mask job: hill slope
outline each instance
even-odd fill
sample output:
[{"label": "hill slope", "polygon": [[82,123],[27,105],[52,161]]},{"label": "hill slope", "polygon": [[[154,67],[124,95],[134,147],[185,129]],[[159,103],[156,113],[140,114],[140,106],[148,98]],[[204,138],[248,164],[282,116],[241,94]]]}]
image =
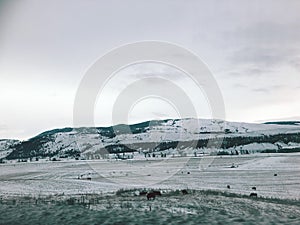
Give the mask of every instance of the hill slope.
[{"label": "hill slope", "polygon": [[4,158],[10,154],[13,150],[13,147],[21,143],[19,142],[21,141],[16,140],[4,139],[0,139],[0,159]]},{"label": "hill slope", "polygon": [[103,158],[106,153],[118,153],[139,151],[142,152],[162,151],[167,149],[176,148],[183,152],[190,148],[207,149],[208,142],[210,149],[240,152],[286,149],[293,149],[300,146],[300,125],[297,123],[280,125],[276,124],[258,124],[229,122],[218,120],[188,119],[170,119],[166,120],[151,121],[130,125],[117,125],[112,127],[80,128],[68,128],[51,130],[40,134],[26,141],[14,143],[14,145],[2,147],[2,151],[8,151],[7,159],[13,159],[35,157],[74,157],[83,156],[87,158]]}]

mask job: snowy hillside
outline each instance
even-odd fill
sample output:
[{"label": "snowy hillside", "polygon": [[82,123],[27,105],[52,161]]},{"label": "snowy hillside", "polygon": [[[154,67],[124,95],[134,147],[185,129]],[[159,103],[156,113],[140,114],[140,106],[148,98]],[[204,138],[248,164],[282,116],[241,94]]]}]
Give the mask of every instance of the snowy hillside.
[{"label": "snowy hillside", "polygon": [[123,152],[146,151],[159,151],[173,148],[177,148],[178,142],[183,143],[179,146],[184,150],[189,148],[192,141],[196,141],[194,148],[206,148],[208,140],[212,140],[215,142],[221,141],[223,143],[215,146],[222,149],[243,151],[280,149],[290,147],[300,147],[300,125],[297,123],[290,125],[266,124],[257,124],[229,122],[218,120],[188,119],[168,119],[170,120],[150,121],[132,125],[118,125],[111,127],[83,128],[70,128],[58,129],[45,132],[37,136],[9,148],[10,153],[8,159],[40,156],[41,157],[52,156],[63,157],[73,157],[86,156],[98,154],[100,158],[104,152],[114,153]]},{"label": "snowy hillside", "polygon": [[0,159],[4,158],[11,153],[13,149],[11,148],[18,144],[21,142],[17,140],[1,139],[0,142]]}]

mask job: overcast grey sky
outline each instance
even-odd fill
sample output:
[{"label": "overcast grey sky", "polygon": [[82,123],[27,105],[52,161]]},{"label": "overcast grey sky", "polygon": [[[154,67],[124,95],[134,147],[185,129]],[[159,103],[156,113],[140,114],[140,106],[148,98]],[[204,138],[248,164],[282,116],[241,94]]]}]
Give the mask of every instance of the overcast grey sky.
[{"label": "overcast grey sky", "polygon": [[[300,1],[285,0],[219,1],[189,1],[179,0],[152,1],[140,0],[134,1],[54,0],[50,1],[28,0],[18,1],[9,0],[0,2],[0,138],[16,138],[25,139],[45,130],[73,125],[73,104],[76,91],[81,80],[88,68],[101,56],[118,46],[137,41],[150,40],[159,40],[177,44],[194,52],[207,64],[219,85],[224,98],[227,120],[253,122],[271,120],[283,120],[300,119],[300,9]],[[193,97],[199,110],[199,117],[209,118],[209,110],[202,95],[193,89],[193,85],[177,71],[159,66],[149,64],[121,71],[107,87],[101,98],[105,99],[95,107],[97,125],[109,125],[111,121],[111,107],[118,90],[141,75],[161,73],[170,78],[169,73]],[[148,99],[131,110],[130,122],[176,116],[176,111],[171,106],[156,99]]]}]

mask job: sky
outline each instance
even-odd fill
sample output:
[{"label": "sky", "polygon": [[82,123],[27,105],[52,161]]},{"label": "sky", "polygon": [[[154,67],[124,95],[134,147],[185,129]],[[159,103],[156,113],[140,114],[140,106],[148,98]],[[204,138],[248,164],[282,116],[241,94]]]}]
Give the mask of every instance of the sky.
[{"label": "sky", "polygon": [[[73,115],[74,100],[81,81],[89,69],[99,58],[117,47],[138,41],[153,40],[162,41],[178,45],[193,52],[207,65],[218,85],[223,97],[225,108],[225,119],[229,121],[260,122],[276,120],[300,120],[300,12],[300,1],[287,0],[219,1],[167,0],[163,1],[129,0],[124,1],[68,0],[41,1],[35,0],[1,0],[0,6],[0,139],[9,138],[24,140],[46,130],[62,127],[70,127],[74,126]],[[132,123],[150,119],[158,119],[180,117],[175,104],[158,96],[149,96],[138,101],[130,107],[126,121],[112,120],[112,110],[118,95],[133,83],[145,78],[160,76],[179,86],[194,104],[199,118],[211,118],[210,104],[205,97],[205,93],[194,85],[185,73],[172,67],[156,63],[144,63],[139,65],[133,65],[117,71],[99,95],[95,104],[95,126],[105,126],[116,123]],[[161,82],[143,83],[148,88],[164,88]]]}]

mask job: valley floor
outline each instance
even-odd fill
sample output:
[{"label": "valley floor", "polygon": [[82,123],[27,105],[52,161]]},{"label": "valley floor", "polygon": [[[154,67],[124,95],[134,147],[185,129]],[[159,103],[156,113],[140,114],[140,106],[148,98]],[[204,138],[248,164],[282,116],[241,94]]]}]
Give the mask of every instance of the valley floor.
[{"label": "valley floor", "polygon": [[[172,158],[164,159],[118,160],[76,161],[17,163],[0,164],[0,195],[4,197],[14,195],[30,195],[35,196],[40,195],[63,194],[68,195],[112,192],[122,188],[140,188],[173,189],[217,190],[248,195],[253,191],[251,187],[256,187],[257,196],[294,199],[300,199],[300,153],[290,153],[288,154],[263,154],[236,156],[214,156]],[[230,184],[230,190],[226,187]]]},{"label": "valley floor", "polygon": [[[300,210],[300,153],[291,153],[289,154],[264,154],[233,156],[212,156],[172,158],[163,159],[115,160],[108,160],[82,161],[70,160],[55,162],[9,163],[0,165],[0,224],[130,224],[202,224],[222,224],[226,223],[235,224],[299,224]],[[161,190],[162,195],[153,200],[148,201],[145,196],[139,196],[140,191],[155,189]],[[257,193],[258,198],[250,198],[249,193]],[[181,189],[187,189],[188,195],[182,195]]]}]

